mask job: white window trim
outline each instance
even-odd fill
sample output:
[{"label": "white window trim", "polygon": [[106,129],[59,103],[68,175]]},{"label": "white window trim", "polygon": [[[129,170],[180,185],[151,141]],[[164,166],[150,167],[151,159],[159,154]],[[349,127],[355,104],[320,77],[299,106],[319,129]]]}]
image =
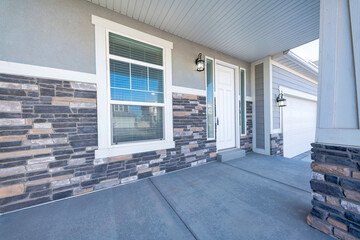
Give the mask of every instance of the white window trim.
[{"label": "white window trim", "polygon": [[246,96],[246,101],[248,101],[252,102],[253,100],[254,99],[250,96]]},{"label": "white window trim", "polygon": [[[215,140],[216,138],[216,120],[215,111],[213,115],[214,121],[214,136],[213,138],[209,138],[207,133],[208,127],[207,109],[207,104],[208,100],[207,95],[207,72],[205,68],[205,80],[206,104],[206,130],[207,140]],[[213,84],[213,106],[215,102],[215,62],[214,58],[213,58],[206,56],[205,57],[205,67],[207,63],[206,62],[207,59],[212,60],[213,64]],[[214,106],[214,109],[216,112],[215,108]]]},{"label": "white window trim", "polygon": [[[240,68],[239,81],[239,87],[240,85],[239,93],[239,97],[240,103],[242,98],[241,91],[241,71],[244,71],[244,92],[245,98],[244,96],[245,106],[245,123],[244,121],[245,128],[245,132],[243,135],[242,130],[242,126],[241,124],[240,132],[240,136],[247,136],[247,108],[246,103],[248,100],[247,101],[246,90],[246,69],[244,68]],[[240,118],[239,122],[242,124],[242,119]],[[241,107],[241,103],[240,105],[240,109],[242,110]],[[242,111],[241,114],[243,114]]]},{"label": "white window trim", "polygon": [[172,92],[184,94],[194,95],[199,96],[205,96],[207,95],[206,90],[196,89],[184,87],[176,86],[172,86]]},{"label": "white window trim", "polygon": [[[173,138],[172,98],[172,72],[171,51],[173,47],[173,43],[146,33],[136,30],[114,22],[92,15],[92,22],[95,26],[95,39],[96,61],[96,80],[98,88],[97,93],[98,135],[98,150],[95,151],[95,158],[103,158],[129,154],[166,149],[176,147]],[[163,48],[164,52],[164,92],[164,140],[147,141],[112,145],[111,140],[111,119],[110,102],[108,59],[108,31],[146,43]]]}]

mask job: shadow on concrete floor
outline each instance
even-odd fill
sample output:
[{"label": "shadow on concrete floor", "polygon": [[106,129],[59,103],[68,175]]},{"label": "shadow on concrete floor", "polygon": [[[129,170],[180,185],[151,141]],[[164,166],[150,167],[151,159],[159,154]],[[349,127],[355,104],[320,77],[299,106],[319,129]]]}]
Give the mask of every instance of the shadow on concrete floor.
[{"label": "shadow on concrete floor", "polygon": [[296,156],[291,159],[295,160],[298,160],[311,163],[312,159],[311,158],[311,152],[310,150],[308,151],[303,153]]}]

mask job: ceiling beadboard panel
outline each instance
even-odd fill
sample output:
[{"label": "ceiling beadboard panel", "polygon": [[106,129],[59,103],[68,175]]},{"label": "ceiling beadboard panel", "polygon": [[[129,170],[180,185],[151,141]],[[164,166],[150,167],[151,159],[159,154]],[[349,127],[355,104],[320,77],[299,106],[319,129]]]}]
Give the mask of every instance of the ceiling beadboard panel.
[{"label": "ceiling beadboard panel", "polygon": [[251,62],[266,56],[272,55],[298,46],[319,38],[319,22],[320,0],[314,0],[216,0],[87,0],[98,5],[109,9],[178,36],[238,58]]}]

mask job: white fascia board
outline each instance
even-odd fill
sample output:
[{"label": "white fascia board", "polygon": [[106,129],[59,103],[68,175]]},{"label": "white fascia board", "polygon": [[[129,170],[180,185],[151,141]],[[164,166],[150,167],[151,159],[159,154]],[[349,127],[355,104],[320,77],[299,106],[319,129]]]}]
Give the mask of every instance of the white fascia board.
[{"label": "white fascia board", "polygon": [[314,66],[314,64],[308,62],[294,53],[290,51],[288,53],[283,56],[285,57],[291,61],[296,63],[301,66],[308,71],[312,72],[312,73],[317,75],[318,73],[318,68]]},{"label": "white fascia board", "polygon": [[0,61],[0,73],[12,75],[18,75],[30,77],[37,77],[42,78],[59,80],[72,81],[88,83],[96,83],[96,74],[93,74],[75,71],[46,67],[19,63],[4,61]]}]

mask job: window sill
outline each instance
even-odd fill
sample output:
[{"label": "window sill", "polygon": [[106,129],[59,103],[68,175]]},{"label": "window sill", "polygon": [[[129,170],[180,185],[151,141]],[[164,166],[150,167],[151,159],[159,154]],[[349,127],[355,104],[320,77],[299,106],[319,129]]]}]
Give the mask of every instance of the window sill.
[{"label": "window sill", "polygon": [[130,154],[137,153],[139,153],[151,151],[174,148],[175,146],[175,142],[173,141],[154,141],[156,142],[138,143],[116,145],[106,148],[99,149],[95,151],[95,158],[103,158],[112,157]]}]

